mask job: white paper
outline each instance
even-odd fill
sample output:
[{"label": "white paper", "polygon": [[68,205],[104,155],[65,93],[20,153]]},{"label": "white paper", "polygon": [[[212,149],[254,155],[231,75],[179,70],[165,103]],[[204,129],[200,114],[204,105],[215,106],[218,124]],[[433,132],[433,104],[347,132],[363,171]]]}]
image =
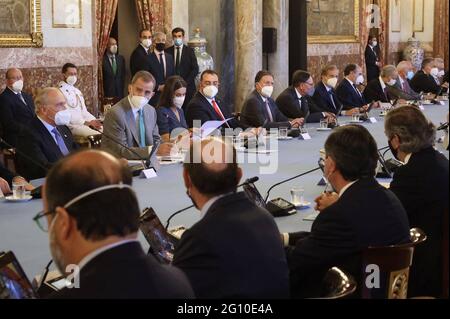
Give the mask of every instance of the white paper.
[{"label": "white paper", "polygon": [[202,136],[200,137],[205,138],[211,135],[212,133],[223,125],[233,119],[231,118],[224,121],[209,121],[204,123],[201,128]]},{"label": "white paper", "polygon": [[157,177],[157,173],[156,173],[155,169],[151,168],[142,171],[140,177],[142,179],[152,179]]},{"label": "white paper", "polygon": [[308,134],[310,133],[303,133],[305,134],[301,134],[302,139],[305,140],[310,140],[312,139],[310,135]]},{"label": "white paper", "polygon": [[423,111],[425,110],[424,106],[421,104],[419,104],[419,109]]},{"label": "white paper", "polygon": [[370,122],[374,124],[377,123],[377,119],[375,117],[371,117],[370,120]]}]

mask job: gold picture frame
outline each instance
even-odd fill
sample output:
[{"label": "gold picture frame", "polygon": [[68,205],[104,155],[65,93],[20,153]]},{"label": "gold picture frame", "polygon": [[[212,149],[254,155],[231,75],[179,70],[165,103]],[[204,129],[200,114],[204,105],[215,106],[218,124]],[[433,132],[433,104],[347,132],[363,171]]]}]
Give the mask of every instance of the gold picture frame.
[{"label": "gold picture frame", "polygon": [[[346,3],[350,8],[349,12],[328,12],[335,16],[340,13],[342,21],[350,18],[353,20],[353,24],[351,28],[348,33],[344,35],[340,34],[310,34],[308,29],[308,43],[313,44],[341,43],[360,43],[360,0],[337,0],[335,1],[331,1],[328,3],[336,3],[340,1],[349,2],[353,2],[350,4]],[[320,8],[320,0],[313,0],[308,2],[308,6],[312,6],[316,4]],[[310,15],[307,19],[314,19],[314,15]],[[330,26],[331,29],[335,30],[340,29],[336,27]],[[335,20],[330,19],[325,20],[330,23]],[[319,23],[323,26],[323,20]],[[317,7],[315,10],[317,11]]]},{"label": "gold picture frame", "polygon": [[82,29],[82,20],[83,16],[82,9],[82,0],[52,0],[52,28],[69,28]]},{"label": "gold picture frame", "polygon": [[425,12],[424,9],[425,5],[425,1],[423,0],[414,0],[413,9],[413,32],[424,32],[424,16]]},{"label": "gold picture frame", "polygon": [[4,15],[0,15],[0,47],[43,47],[43,38],[41,20],[41,0],[26,0],[10,1],[0,0]]}]

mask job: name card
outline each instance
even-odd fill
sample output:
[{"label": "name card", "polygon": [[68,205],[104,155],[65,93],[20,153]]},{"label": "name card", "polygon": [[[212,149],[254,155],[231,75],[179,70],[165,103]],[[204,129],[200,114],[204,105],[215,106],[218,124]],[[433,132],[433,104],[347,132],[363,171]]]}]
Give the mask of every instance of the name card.
[{"label": "name card", "polygon": [[443,106],[445,106],[445,102],[441,100],[440,102],[439,100],[439,104]]},{"label": "name card", "polygon": [[421,104],[419,104],[419,109],[423,111],[425,111],[425,109],[423,105]]},{"label": "name card", "polygon": [[310,133],[304,133],[300,135],[301,139],[304,140],[310,140],[312,139],[310,135],[308,134]]},{"label": "name card", "polygon": [[155,169],[154,168],[150,168],[142,171],[140,177],[142,179],[151,179],[156,178],[158,177]]},{"label": "name card", "polygon": [[374,117],[372,117],[368,120],[370,120],[370,123],[374,124],[378,122],[376,118]]}]

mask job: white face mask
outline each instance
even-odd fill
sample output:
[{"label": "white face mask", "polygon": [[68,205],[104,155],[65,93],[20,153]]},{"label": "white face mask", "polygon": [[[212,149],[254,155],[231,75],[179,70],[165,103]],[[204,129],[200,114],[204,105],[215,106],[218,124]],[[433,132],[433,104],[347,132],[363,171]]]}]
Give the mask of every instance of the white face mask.
[{"label": "white face mask", "polygon": [[130,101],[132,108],[137,109],[141,109],[146,105],[149,103],[149,99],[145,97],[140,96],[136,96],[130,95]]},{"label": "white face mask", "polygon": [[71,114],[69,110],[62,110],[64,111],[59,111],[59,112],[55,114],[55,124],[58,126],[67,126],[70,124],[71,118]]},{"label": "white face mask", "polygon": [[356,83],[354,84],[358,85],[363,84],[365,81],[365,79],[363,75],[361,75],[356,79]]},{"label": "white face mask", "polygon": [[110,52],[113,54],[117,54],[118,50],[118,46],[117,45],[113,45],[112,47],[111,45]]},{"label": "white face mask", "polygon": [[437,68],[432,68],[430,72],[431,75],[435,77],[437,77],[439,74],[439,69]]},{"label": "white face mask", "polygon": [[274,89],[274,87],[272,86],[264,86],[261,90],[262,95],[267,98],[270,98],[272,96]]},{"label": "white face mask", "polygon": [[77,76],[71,76],[67,77],[66,81],[69,85],[74,86],[76,84],[77,80]]},{"label": "white face mask", "polygon": [[438,75],[439,77],[443,77],[445,75],[445,71],[441,70],[443,71],[439,71]]},{"label": "white face mask", "polygon": [[218,92],[218,88],[215,86],[212,85],[208,86],[203,89],[203,93],[207,98],[211,99],[215,98]]},{"label": "white face mask", "polygon": [[372,47],[374,47],[378,45],[378,42],[377,41],[373,41],[372,43]]},{"label": "white face mask", "polygon": [[174,97],[173,99],[173,103],[178,109],[182,109],[183,105],[185,101],[186,96],[181,96],[179,97]]},{"label": "white face mask", "polygon": [[390,86],[394,86],[396,84],[396,80],[395,79],[391,79],[387,84]]},{"label": "white face mask", "polygon": [[152,40],[150,39],[146,39],[142,40],[141,44],[146,48],[147,48],[147,49],[151,47],[152,43]]},{"label": "white face mask", "polygon": [[336,78],[331,78],[327,80],[327,86],[334,89],[335,88],[336,88],[338,81],[338,79]]},{"label": "white face mask", "polygon": [[17,93],[21,92],[23,88],[24,84],[23,80],[19,80],[15,82],[14,82],[12,86],[13,91]]}]

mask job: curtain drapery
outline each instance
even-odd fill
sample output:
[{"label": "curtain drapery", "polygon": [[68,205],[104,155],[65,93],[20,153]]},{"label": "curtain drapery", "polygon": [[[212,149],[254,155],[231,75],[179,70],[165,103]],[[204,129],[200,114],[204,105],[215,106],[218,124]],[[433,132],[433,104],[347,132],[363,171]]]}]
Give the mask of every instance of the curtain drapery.
[{"label": "curtain drapery", "polygon": [[136,7],[139,24],[141,29],[148,29],[152,31],[152,33],[157,32],[170,32],[170,30],[165,30],[167,29],[165,11],[167,5],[165,0],[135,0]]},{"label": "curtain drapery", "polygon": [[446,69],[450,68],[449,67],[449,44],[448,40],[449,36],[449,0],[435,0],[435,6],[434,29],[434,37],[433,42],[434,56],[439,57],[444,59]]}]

